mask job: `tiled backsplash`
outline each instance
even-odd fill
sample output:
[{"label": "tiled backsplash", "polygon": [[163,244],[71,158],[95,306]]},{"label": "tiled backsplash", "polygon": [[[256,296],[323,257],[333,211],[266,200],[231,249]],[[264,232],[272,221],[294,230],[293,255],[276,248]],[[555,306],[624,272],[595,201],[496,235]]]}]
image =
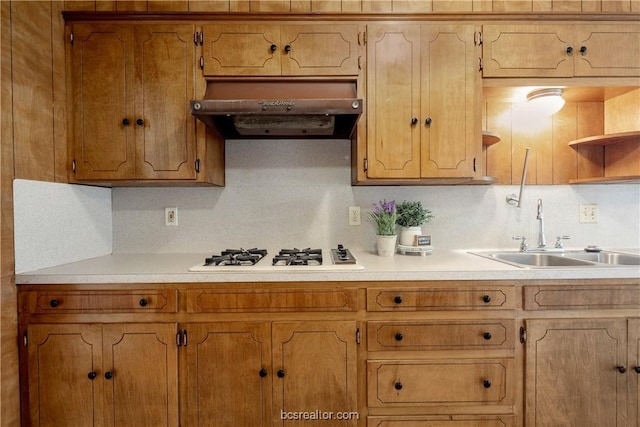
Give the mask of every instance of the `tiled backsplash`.
[{"label": "tiled backsplash", "polygon": [[[419,200],[436,215],[436,220],[422,228],[424,233],[432,235],[434,250],[493,248],[517,248],[519,244],[511,239],[512,235],[525,234],[535,244],[537,236],[536,204],[539,197],[544,203],[546,236],[549,244],[553,244],[556,235],[571,235],[565,246],[579,248],[593,244],[609,248],[640,248],[640,188],[638,184],[526,186],[520,210],[504,202],[506,194],[519,191],[517,186],[351,187],[350,182],[350,145],[348,141],[227,141],[226,188],[103,188],[17,180],[14,185],[15,213],[16,270],[22,272],[112,253],[182,252],[187,253],[216,251],[228,247],[330,247],[343,243],[354,249],[374,251],[374,229],[367,219],[373,203],[381,199]],[[579,222],[579,204],[599,204],[599,220],[597,224]],[[164,226],[164,207],[178,206],[178,227]],[[361,206],[362,226],[348,226],[348,206]]]}]

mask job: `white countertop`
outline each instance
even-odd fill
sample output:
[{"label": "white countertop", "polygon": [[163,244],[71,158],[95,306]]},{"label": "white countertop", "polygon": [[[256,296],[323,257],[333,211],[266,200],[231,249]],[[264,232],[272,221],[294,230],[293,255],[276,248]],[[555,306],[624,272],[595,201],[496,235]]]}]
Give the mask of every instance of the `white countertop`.
[{"label": "white countertop", "polygon": [[[389,257],[381,257],[371,252],[351,250],[363,269],[354,271],[342,269],[324,270],[302,267],[280,267],[251,269],[258,266],[226,268],[220,271],[204,272],[188,272],[189,268],[203,261],[208,254],[113,254],[16,275],[16,284],[74,284],[97,283],[178,283],[201,282],[279,282],[344,281],[481,280],[571,279],[592,279],[604,278],[637,279],[640,286],[640,268],[636,266],[619,267],[557,268],[521,268],[468,253],[468,251],[440,251],[436,250],[424,256],[416,254],[396,255]],[[638,250],[618,250],[636,254]]]}]

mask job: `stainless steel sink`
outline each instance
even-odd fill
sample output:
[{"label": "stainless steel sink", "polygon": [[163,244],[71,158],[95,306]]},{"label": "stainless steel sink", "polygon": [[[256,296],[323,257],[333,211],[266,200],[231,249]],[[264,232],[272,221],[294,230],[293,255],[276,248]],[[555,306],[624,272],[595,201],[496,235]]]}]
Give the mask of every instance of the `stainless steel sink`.
[{"label": "stainless steel sink", "polygon": [[606,267],[628,267],[640,265],[640,255],[627,254],[607,251],[597,252],[573,251],[547,253],[542,252],[498,251],[479,251],[470,253],[523,268],[583,268]]},{"label": "stainless steel sink", "polygon": [[640,266],[640,255],[611,252],[598,252],[570,251],[565,253],[566,258],[567,257],[599,263],[613,265]]}]

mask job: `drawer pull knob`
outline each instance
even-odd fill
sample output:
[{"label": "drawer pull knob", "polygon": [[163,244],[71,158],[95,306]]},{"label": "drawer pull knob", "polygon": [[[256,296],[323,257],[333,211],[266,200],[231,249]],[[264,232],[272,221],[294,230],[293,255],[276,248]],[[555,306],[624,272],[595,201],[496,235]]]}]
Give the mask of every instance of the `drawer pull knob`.
[{"label": "drawer pull knob", "polygon": [[97,373],[94,371],[90,372],[89,372],[87,376],[89,378],[87,379],[93,380],[97,377]]},{"label": "drawer pull knob", "polygon": [[59,301],[57,299],[51,299],[49,303],[50,307],[54,308],[60,305]]},{"label": "drawer pull knob", "polygon": [[263,368],[259,371],[260,378],[261,377],[263,378],[267,376],[267,370]]},{"label": "drawer pull knob", "polygon": [[143,298],[139,300],[139,305],[142,307],[144,307],[148,305],[148,300],[144,298]]},{"label": "drawer pull knob", "polygon": [[113,378],[113,373],[110,371],[106,371],[104,375],[105,379],[109,380]]},{"label": "drawer pull knob", "polygon": [[617,366],[617,370],[621,373],[625,373],[627,372],[627,368],[624,366]]},{"label": "drawer pull knob", "polygon": [[483,387],[488,389],[488,388],[492,387],[490,386],[492,385],[490,380],[486,379],[484,380],[483,381]]},{"label": "drawer pull knob", "polygon": [[492,338],[492,334],[489,332],[484,332],[483,334],[483,338],[486,340],[490,340]]},{"label": "drawer pull knob", "polygon": [[402,296],[399,295],[394,297],[394,301],[396,304],[400,304],[404,301],[403,300]]},{"label": "drawer pull knob", "polygon": [[636,366],[633,368],[636,373],[639,374],[640,374],[640,366]]},{"label": "drawer pull knob", "polygon": [[272,44],[270,47],[270,51],[273,52],[275,52],[277,50],[277,46],[276,44]]},{"label": "drawer pull knob", "polygon": [[397,390],[402,390],[403,386],[404,385],[400,382],[396,382],[394,385],[394,388]]},{"label": "drawer pull knob", "polygon": [[398,341],[402,341],[403,339],[403,334],[398,332],[398,333],[395,334],[395,340]]},{"label": "drawer pull knob", "polygon": [[281,369],[277,371],[277,375],[280,379],[281,378],[285,377],[285,371]]},{"label": "drawer pull knob", "polygon": [[489,295],[484,295],[482,298],[483,302],[487,303],[491,302],[491,296]]}]

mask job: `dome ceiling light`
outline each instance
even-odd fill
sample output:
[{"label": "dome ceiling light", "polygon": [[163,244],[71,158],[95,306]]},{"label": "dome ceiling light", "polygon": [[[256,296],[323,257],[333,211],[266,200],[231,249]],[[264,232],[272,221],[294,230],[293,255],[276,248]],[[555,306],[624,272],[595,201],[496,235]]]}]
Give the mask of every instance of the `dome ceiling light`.
[{"label": "dome ceiling light", "polygon": [[557,113],[563,107],[565,102],[562,96],[563,90],[559,88],[544,88],[534,90],[528,93],[526,97],[528,105],[536,110],[544,113],[550,115]]}]

